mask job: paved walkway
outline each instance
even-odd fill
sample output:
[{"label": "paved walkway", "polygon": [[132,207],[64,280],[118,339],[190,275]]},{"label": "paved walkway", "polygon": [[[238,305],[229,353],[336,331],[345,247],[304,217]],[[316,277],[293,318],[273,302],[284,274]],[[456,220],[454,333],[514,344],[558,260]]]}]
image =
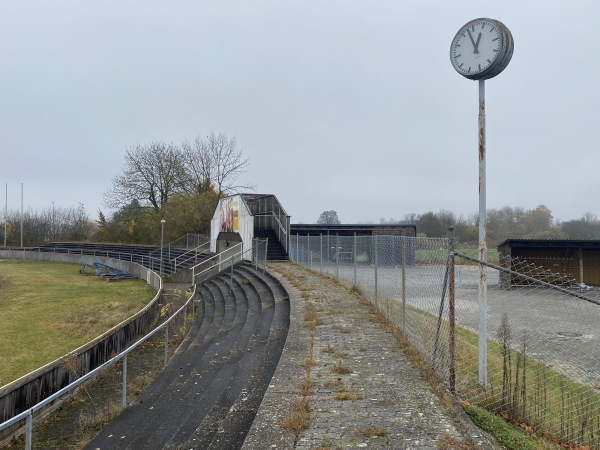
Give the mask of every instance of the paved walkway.
[{"label": "paved walkway", "polygon": [[[291,327],[282,357],[252,428],[247,437],[243,448],[248,450],[281,449],[296,449],[301,450],[351,448],[423,449],[454,448],[492,448],[459,408],[439,398],[408,359],[395,340],[377,321],[377,317],[348,290],[331,281],[294,264],[275,264],[270,269],[282,282],[290,294],[291,308]],[[308,399],[310,410],[310,427],[295,436],[283,431],[280,425],[290,414],[294,402],[301,398],[299,389],[302,383],[306,384],[307,376],[312,381],[312,389]],[[317,325],[312,332],[305,319],[305,310],[313,307],[318,317]],[[312,359],[314,366],[307,364]]]}]

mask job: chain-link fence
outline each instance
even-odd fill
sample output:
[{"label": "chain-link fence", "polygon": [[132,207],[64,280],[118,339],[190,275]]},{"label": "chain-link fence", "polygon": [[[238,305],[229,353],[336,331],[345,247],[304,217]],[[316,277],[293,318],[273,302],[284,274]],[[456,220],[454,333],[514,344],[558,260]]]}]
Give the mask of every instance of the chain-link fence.
[{"label": "chain-link fence", "polygon": [[[405,336],[446,382],[458,398],[488,409],[515,423],[566,443],[600,448],[600,291],[586,290],[571,280],[523,261],[501,261],[479,262],[477,249],[455,246],[449,239],[394,236],[292,236],[290,256],[294,261],[319,272],[352,282]],[[486,319],[487,336],[481,336],[480,315]],[[485,274],[487,288],[482,292],[480,285],[481,272]]]}]

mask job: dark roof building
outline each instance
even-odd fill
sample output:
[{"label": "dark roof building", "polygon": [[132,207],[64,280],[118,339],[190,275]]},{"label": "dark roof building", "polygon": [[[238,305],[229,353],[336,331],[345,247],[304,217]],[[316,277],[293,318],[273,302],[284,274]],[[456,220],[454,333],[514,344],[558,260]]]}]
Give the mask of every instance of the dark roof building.
[{"label": "dark roof building", "polygon": [[[525,261],[543,269],[572,278],[578,283],[593,286],[600,286],[600,240],[590,240],[526,239],[508,239],[497,246],[501,263],[506,269],[512,269],[512,261],[516,258],[521,261]],[[502,286],[509,287],[513,281],[509,274],[501,274]]]},{"label": "dark roof building", "polygon": [[416,225],[400,224],[389,225],[359,224],[290,224],[290,235],[300,235],[304,236],[309,235],[313,236],[324,235],[355,236],[392,235],[412,237],[416,237]]},{"label": "dark roof building", "polygon": [[361,224],[291,224],[290,229],[290,245],[299,257],[302,251],[300,242],[307,242],[306,246],[331,261],[349,262],[360,261],[378,261],[378,264],[400,264],[403,260],[410,265],[415,263],[415,244],[414,239],[404,239],[403,237],[412,238],[416,237],[416,225],[383,225]]}]

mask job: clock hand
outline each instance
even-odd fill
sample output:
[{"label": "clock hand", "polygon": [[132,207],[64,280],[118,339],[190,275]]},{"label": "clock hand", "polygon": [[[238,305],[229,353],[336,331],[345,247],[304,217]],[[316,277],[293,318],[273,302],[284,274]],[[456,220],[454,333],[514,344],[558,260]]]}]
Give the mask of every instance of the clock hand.
[{"label": "clock hand", "polygon": [[[475,42],[469,29],[467,29],[467,32],[470,39],[474,48],[474,53],[478,53],[477,48],[477,44]],[[481,32],[480,34],[479,38],[481,36]]]},{"label": "clock hand", "polygon": [[478,50],[478,46],[480,42],[481,36],[482,36],[481,32],[480,32],[477,39],[476,43],[474,45],[475,48],[474,53],[479,53]]}]

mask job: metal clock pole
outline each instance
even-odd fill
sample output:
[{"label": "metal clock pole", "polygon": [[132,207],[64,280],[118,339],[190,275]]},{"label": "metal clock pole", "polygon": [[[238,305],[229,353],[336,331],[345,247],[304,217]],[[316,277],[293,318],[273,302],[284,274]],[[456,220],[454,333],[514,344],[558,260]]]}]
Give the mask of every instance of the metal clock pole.
[{"label": "metal clock pole", "polygon": [[[482,263],[487,262],[486,225],[486,130],[485,107],[485,79],[479,79],[479,100],[478,133],[479,171],[479,259]],[[485,264],[479,264],[479,294],[478,298],[479,314],[478,366],[479,370],[479,383],[482,387],[487,385],[487,314],[487,282],[485,268]]]},{"label": "metal clock pole", "polygon": [[512,35],[506,26],[499,21],[487,18],[480,18],[471,21],[464,25],[456,34],[451,44],[450,53],[450,60],[455,70],[467,79],[479,81],[478,149],[479,171],[479,292],[478,302],[479,310],[478,346],[479,384],[484,390],[487,385],[487,359],[488,317],[486,268],[487,256],[486,231],[486,131],[485,108],[485,80],[495,77],[506,68],[512,57],[514,46]]}]

